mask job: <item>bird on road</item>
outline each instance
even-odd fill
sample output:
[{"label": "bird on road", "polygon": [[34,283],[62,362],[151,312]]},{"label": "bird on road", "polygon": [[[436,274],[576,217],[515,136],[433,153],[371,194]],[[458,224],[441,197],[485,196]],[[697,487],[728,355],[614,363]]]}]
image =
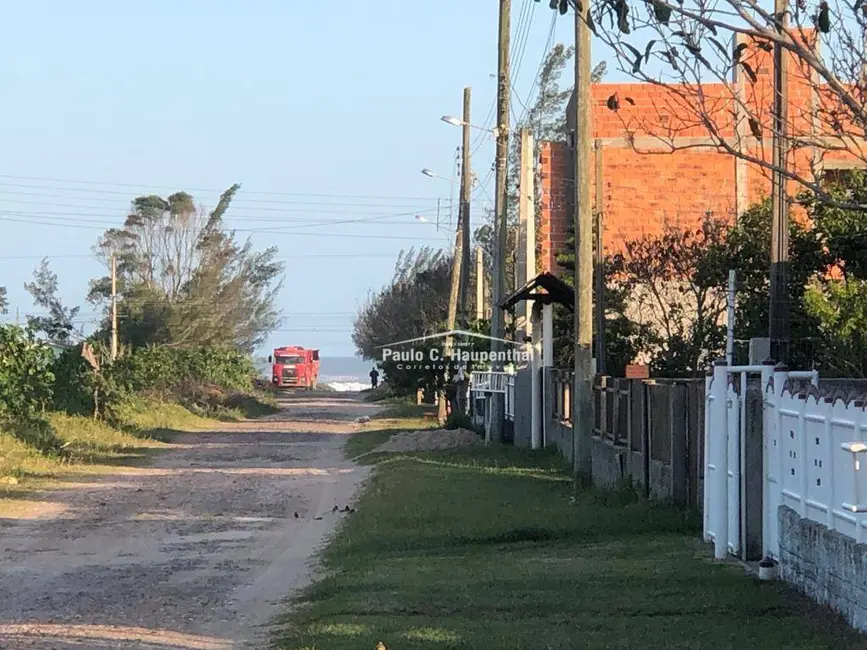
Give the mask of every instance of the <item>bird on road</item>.
[{"label": "bird on road", "polygon": [[299,518],[299,514],[296,510],[296,512],[294,512],[294,518],[297,519]]}]

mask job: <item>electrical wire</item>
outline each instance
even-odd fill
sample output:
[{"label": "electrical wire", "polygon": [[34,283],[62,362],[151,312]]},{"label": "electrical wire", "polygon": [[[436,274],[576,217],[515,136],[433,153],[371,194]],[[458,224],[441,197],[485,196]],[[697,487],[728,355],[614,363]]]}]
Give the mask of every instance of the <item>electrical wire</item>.
[{"label": "electrical wire", "polygon": [[[182,190],[176,187],[163,185],[122,183],[103,181],[78,180],[33,176],[24,176],[8,174],[0,174],[0,179],[36,181],[46,183],[60,183],[84,185],[99,187],[120,187],[133,189],[139,191],[146,189],[159,189],[174,192],[180,191],[214,193],[220,196],[227,188],[220,189],[187,187]],[[384,200],[430,200],[430,197],[408,196],[362,195],[327,193],[293,192],[258,191],[242,189],[238,192],[259,196],[312,197]],[[79,188],[59,188],[70,191],[87,191],[114,194],[129,194],[129,192],[121,192],[105,190],[87,190]],[[34,187],[31,185],[18,185],[22,187]]]},{"label": "electrical wire", "polygon": [[522,105],[524,109],[518,121],[519,124],[523,122],[525,116],[530,110],[529,106],[532,104],[534,94],[539,84],[542,71],[547,58],[553,46],[554,38],[556,32],[557,20],[558,16],[557,12],[552,12],[552,18],[547,39],[546,40],[545,47],[531,88],[527,95],[526,102],[519,101]]},{"label": "electrical wire", "polygon": [[[519,77],[529,38],[530,33],[535,15],[534,9],[537,3],[532,0],[524,0],[524,9],[526,9],[526,16],[522,33],[519,28],[517,41],[519,44],[516,49],[520,48],[520,52],[516,57],[516,61],[514,66],[510,66],[510,88],[513,90],[516,85],[515,81]],[[520,97],[514,92],[509,93],[511,113],[513,121],[513,128],[518,125],[517,114],[510,101],[514,98],[521,104]]]}]

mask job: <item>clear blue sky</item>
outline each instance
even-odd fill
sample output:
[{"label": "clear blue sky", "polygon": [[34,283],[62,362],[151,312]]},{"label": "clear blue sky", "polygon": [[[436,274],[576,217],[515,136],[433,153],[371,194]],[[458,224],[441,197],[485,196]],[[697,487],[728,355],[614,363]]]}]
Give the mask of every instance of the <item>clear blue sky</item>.
[{"label": "clear blue sky", "polygon": [[[82,304],[83,319],[96,317],[92,307],[83,303],[88,280],[105,272],[89,253],[103,229],[121,224],[130,200],[137,194],[186,190],[210,207],[220,192],[236,181],[243,185],[227,221],[259,246],[277,245],[288,270],[279,304],[287,318],[265,347],[292,343],[321,348],[326,355],[352,355],[351,319],[368,292],[389,281],[398,251],[413,245],[448,245],[447,231],[415,220],[418,213],[434,221],[437,199],[449,202],[449,183],[420,175],[423,166],[450,175],[461,132],[438,119],[444,114],[460,114],[463,86],[473,87],[473,123],[484,123],[495,95],[497,1],[471,0],[349,2],[154,0],[140,3],[43,1],[5,3],[0,28],[0,80],[4,92],[0,114],[0,283],[8,288],[11,308],[7,321],[34,309],[23,285],[44,255],[60,277],[61,296],[72,304]],[[526,102],[548,39],[552,15],[547,2],[513,1],[514,92]],[[491,195],[492,141],[482,137],[472,165]],[[554,40],[572,42],[572,17],[559,17]],[[476,220],[488,201],[484,189],[477,190],[473,207]],[[383,217],[351,225],[327,222]]]}]

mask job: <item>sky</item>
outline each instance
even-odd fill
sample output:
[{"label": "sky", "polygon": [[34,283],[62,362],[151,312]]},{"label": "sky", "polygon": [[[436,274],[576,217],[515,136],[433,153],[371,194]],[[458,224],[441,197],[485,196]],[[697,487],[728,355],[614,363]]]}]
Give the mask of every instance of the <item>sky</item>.
[{"label": "sky", "polygon": [[[498,2],[490,0],[344,2],[157,0],[135,3],[30,0],[4,4],[0,33],[0,82],[4,91],[0,111],[0,284],[7,287],[11,307],[6,322],[38,312],[23,285],[44,256],[59,277],[60,295],[68,305],[81,305],[80,320],[87,330],[100,315],[84,301],[89,280],[106,273],[91,251],[104,229],[121,226],[131,200],[141,194],[187,191],[206,207],[213,207],[220,193],[237,181],[241,186],[225,223],[259,247],[277,246],[287,272],[277,304],[285,318],[260,352],[285,344],[319,348],[325,356],[352,356],[352,320],[368,294],[390,281],[399,251],[415,246],[450,247],[449,204],[460,130],[439,120],[443,114],[461,114],[463,86],[472,86],[472,123],[491,127],[496,87]],[[549,41],[572,43],[572,16],[554,19],[546,1],[513,0],[513,112],[532,101],[535,77]],[[474,192],[471,221],[475,229],[493,194],[493,140],[483,130],[473,130],[473,169],[482,182]],[[444,178],[432,179],[419,172],[430,167]]]}]

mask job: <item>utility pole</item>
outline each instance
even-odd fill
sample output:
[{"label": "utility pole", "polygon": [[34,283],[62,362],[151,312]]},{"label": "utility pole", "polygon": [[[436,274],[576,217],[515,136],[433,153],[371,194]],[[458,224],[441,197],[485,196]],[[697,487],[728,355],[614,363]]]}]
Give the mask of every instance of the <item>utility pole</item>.
[{"label": "utility pole", "polygon": [[469,320],[469,284],[471,259],[470,244],[470,211],[472,180],[470,136],[471,110],[471,87],[465,87],[463,91],[462,159],[461,168],[461,179],[460,226],[462,234],[461,284],[460,303],[461,324],[466,325]]},{"label": "utility pole", "polygon": [[736,270],[729,270],[728,275],[727,300],[727,325],[726,348],[726,357],[727,365],[732,366],[734,363],[733,359],[734,343],[735,311],[736,289]]},{"label": "utility pole", "polygon": [[[455,244],[454,248],[448,309],[448,321],[447,326],[449,331],[454,330],[456,326],[457,314],[459,301],[462,294],[461,269],[463,261],[463,226],[462,211],[459,211],[457,228],[455,235]],[[439,391],[438,408],[438,418],[440,426],[445,423],[447,416],[447,394],[445,387],[450,378],[450,374],[447,370],[443,376],[444,387]],[[450,333],[446,338],[443,362],[449,365],[454,343],[453,337]]]},{"label": "utility pole", "polygon": [[590,31],[586,23],[589,2],[575,4],[575,100],[573,104],[575,129],[574,146],[574,188],[575,274],[574,278],[575,298],[574,388],[573,429],[573,464],[576,481],[587,481],[592,473],[590,444],[594,419],[592,394],[593,266],[593,218],[589,166],[593,158],[591,123],[593,109],[590,96],[591,64]]},{"label": "utility pole", "polygon": [[[509,97],[510,91],[509,62],[511,0],[499,0],[497,121],[496,134],[497,141],[496,154],[495,220],[494,225],[495,247],[493,263],[491,336],[492,371],[502,372],[503,365],[501,357],[503,349],[502,340],[504,336],[504,314],[498,305],[504,296],[505,288],[505,264],[507,244],[507,168],[509,121]],[[499,443],[503,441],[504,412],[504,394],[495,392],[491,394],[490,426],[487,442]]]},{"label": "utility pole", "polygon": [[111,260],[111,357],[112,361],[116,360],[118,355],[118,334],[117,311],[117,297],[116,286],[117,282],[116,265],[116,257],[112,253]]},{"label": "utility pole", "polygon": [[477,247],[476,252],[476,319],[482,321],[485,317],[485,300],[484,277],[484,272],[483,251],[481,247]]},{"label": "utility pole", "polygon": [[[535,215],[533,161],[533,153],[534,149],[533,138],[529,128],[523,127],[520,132],[520,157],[519,190],[519,222],[518,245],[516,271],[516,287],[523,286],[535,276],[536,265],[535,260]],[[522,331],[527,336],[532,337],[532,302],[525,300],[515,328]]]},{"label": "utility pole", "polygon": [[601,143],[598,139],[595,143],[595,206],[594,213],[595,221],[594,225],[595,233],[595,257],[594,261],[596,302],[595,303],[596,339],[596,375],[606,375],[605,301],[605,269],[603,229],[603,181],[602,148]]},{"label": "utility pole", "polygon": [[[772,212],[770,278],[769,333],[771,347],[771,356],[776,362],[789,363],[790,320],[788,282],[789,226],[788,201],[786,189],[787,180],[784,174],[788,154],[786,130],[788,101],[787,82],[788,55],[778,43],[774,43],[773,49],[774,63],[774,99],[772,145],[773,155],[772,190],[771,194]],[[788,25],[787,0],[775,0],[775,13],[780,21],[780,32],[784,31]]]}]

